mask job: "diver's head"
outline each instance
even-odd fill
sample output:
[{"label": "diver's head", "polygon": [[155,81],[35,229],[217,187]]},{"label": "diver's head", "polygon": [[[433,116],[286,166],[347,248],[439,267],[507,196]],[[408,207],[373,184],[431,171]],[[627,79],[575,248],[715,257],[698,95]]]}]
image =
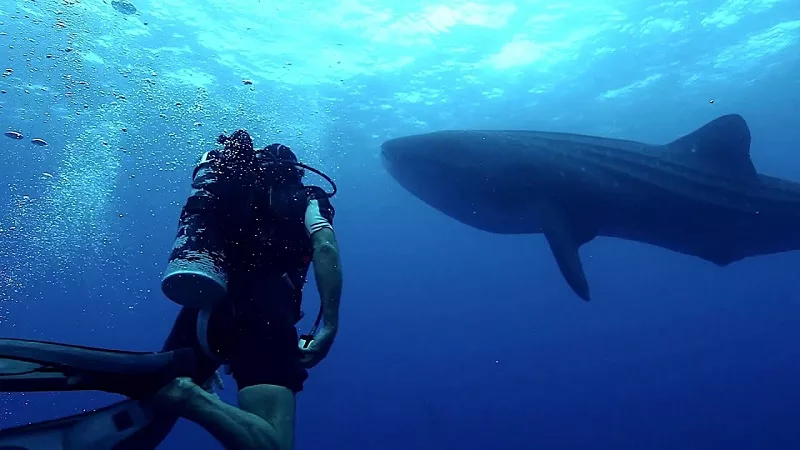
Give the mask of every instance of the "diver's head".
[{"label": "diver's head", "polygon": [[253,150],[253,141],[249,134],[244,130],[241,129],[236,131],[229,136],[222,134],[217,138],[217,142],[224,145],[226,149],[239,150]]},{"label": "diver's head", "polygon": [[245,130],[238,130],[229,136],[221,135],[217,138],[218,143],[224,145],[224,156],[229,162],[233,163],[235,168],[249,177],[256,174],[256,179],[250,182],[259,182],[264,185],[303,185],[302,180],[307,169],[318,175],[331,184],[332,191],[324,193],[329,197],[335,196],[337,190],[336,184],[329,176],[317,169],[299,162],[297,157],[290,147],[277,143],[272,144],[262,149],[254,150],[252,138]]},{"label": "diver's head", "polygon": [[240,129],[231,134],[230,136],[220,135],[217,140],[218,143],[224,145],[224,151],[229,161],[236,162],[240,161],[242,162],[251,160],[254,155],[254,150],[252,138],[250,136],[245,130]]},{"label": "diver's head", "polygon": [[297,157],[290,147],[277,143],[273,143],[256,153],[259,164],[265,172],[264,175],[268,183],[281,184],[300,184],[305,173],[304,169],[300,165]]}]

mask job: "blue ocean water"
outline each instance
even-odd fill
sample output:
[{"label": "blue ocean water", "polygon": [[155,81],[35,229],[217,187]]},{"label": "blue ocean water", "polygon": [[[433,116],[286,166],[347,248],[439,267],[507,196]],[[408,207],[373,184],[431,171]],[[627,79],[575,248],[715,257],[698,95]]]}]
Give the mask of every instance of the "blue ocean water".
[{"label": "blue ocean water", "polygon": [[[800,5],[797,0],[633,1],[375,1],[135,0],[136,14],[126,14],[102,0],[4,0],[0,5],[0,128],[23,133],[21,141],[1,137],[0,200],[0,336],[142,351],[160,349],[179,308],[160,294],[159,283],[196,161],[220,133],[246,127],[260,146],[280,141],[336,179],[341,193],[333,199],[345,273],[341,331],[330,357],[314,370],[299,400],[297,448],[458,450],[601,449],[800,449],[797,406],[800,399],[800,297],[797,292],[798,252],[747,259],[724,268],[647,245],[602,238],[585,245],[581,251],[594,300],[580,302],[565,284],[542,236],[499,236],[468,228],[419,202],[390,179],[379,162],[379,143],[392,137],[447,128],[515,128],[573,132],[659,143],[667,142],[722,114],[739,113],[747,120],[753,136],[752,157],[759,172],[800,181],[797,106],[800,101]],[[115,395],[84,393],[2,394],[0,428],[77,413],[112,402]],[[160,449],[221,448],[205,431],[182,421]],[[306,288],[306,312],[314,312],[318,299],[312,281]],[[222,399],[235,402],[234,382],[226,377]],[[30,138],[46,139],[48,146],[32,145]]]}]

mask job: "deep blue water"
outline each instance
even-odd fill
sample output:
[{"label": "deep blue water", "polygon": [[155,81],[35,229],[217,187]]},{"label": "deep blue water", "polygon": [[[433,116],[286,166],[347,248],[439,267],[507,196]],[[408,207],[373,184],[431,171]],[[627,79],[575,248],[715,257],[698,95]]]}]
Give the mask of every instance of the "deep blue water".
[{"label": "deep blue water", "polygon": [[[336,178],[341,193],[333,199],[345,274],[341,330],[329,358],[313,371],[299,400],[297,448],[460,450],[485,449],[788,450],[800,448],[797,406],[800,401],[800,298],[797,287],[798,252],[747,259],[724,268],[654,247],[611,239],[596,239],[581,250],[594,301],[584,304],[566,286],[542,236],[497,236],[469,228],[418,202],[385,174],[377,156],[381,140],[444,128],[526,128],[591,134],[665,143],[724,113],[742,113],[752,130],[752,158],[760,172],[800,181],[797,105],[800,100],[800,10],[796,0],[757,0],[649,3],[640,1],[475,3],[375,2],[134,2],[140,13],[125,17],[102,1],[7,1],[0,5],[0,61],[13,71],[0,80],[0,128],[24,132],[26,140],[0,139],[0,309],[0,335],[142,351],[161,347],[179,308],[161,295],[159,285],[195,160],[221,132],[247,127],[261,146],[279,140]],[[0,428],[70,414],[109,403],[115,396],[98,393],[3,394]],[[210,436],[196,426],[181,421],[160,449],[221,448]],[[306,313],[315,311],[317,300],[313,280],[306,288]],[[227,377],[222,399],[235,402],[234,382]],[[46,138],[48,147],[32,146],[31,137]]]}]

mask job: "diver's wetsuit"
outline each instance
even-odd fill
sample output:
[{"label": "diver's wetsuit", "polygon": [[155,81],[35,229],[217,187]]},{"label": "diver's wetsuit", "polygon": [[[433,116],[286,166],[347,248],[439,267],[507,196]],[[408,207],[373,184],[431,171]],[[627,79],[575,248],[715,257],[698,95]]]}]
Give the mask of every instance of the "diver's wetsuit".
[{"label": "diver's wetsuit", "polygon": [[[194,189],[181,216],[178,233],[193,234],[192,227],[213,226],[216,230],[200,230],[217,238],[228,279],[228,293],[213,310],[208,328],[209,345],[230,368],[240,390],[246,387],[261,384],[283,386],[296,393],[302,389],[307,373],[301,362],[302,353],[298,347],[298,337],[295,325],[300,318],[302,290],[313,254],[310,235],[323,228],[332,228],[334,210],[325,192],[320,188],[294,184],[264,185],[256,179],[252,184],[233,183],[221,176],[209,176],[207,170],[223,171],[228,168],[219,166],[220,152],[213,151],[205,154],[195,172]],[[183,307],[163,350],[197,346],[196,328],[197,310]],[[180,257],[186,253],[176,246],[171,257]],[[210,207],[208,198],[221,203]],[[203,197],[205,201],[195,201],[192,197]],[[228,188],[220,188],[220,182],[228,184]],[[210,359],[207,366],[216,367]],[[189,205],[203,205],[193,209]]]},{"label": "diver's wetsuit", "polygon": [[[0,392],[100,390],[130,397],[103,408],[56,419],[0,430],[0,448],[40,450],[81,450],[86,449],[141,450],[154,449],[167,435],[179,417],[153,406],[152,397],[158,389],[178,377],[190,377],[200,385],[209,380],[222,362],[230,364],[239,388],[260,384],[283,386],[298,393],[308,375],[301,364],[295,324],[300,317],[300,299],[313,252],[310,235],[324,228],[331,228],[334,214],[329,197],[321,188],[302,186],[300,166],[289,148],[275,143],[262,151],[254,151],[246,132],[235,132],[239,142],[249,142],[250,160],[234,153],[231,164],[225,164],[219,150],[207,153],[193,174],[193,190],[181,214],[179,230],[167,272],[180,276],[163,279],[177,283],[161,283],[166,295],[183,306],[160,353],[132,352],[17,339],[0,339]],[[296,165],[299,176],[281,178],[276,182],[265,183],[276,159]],[[205,333],[200,333],[201,318],[200,307],[211,311]],[[191,305],[203,293],[214,301]],[[204,290],[193,290],[191,280],[199,280]]]}]

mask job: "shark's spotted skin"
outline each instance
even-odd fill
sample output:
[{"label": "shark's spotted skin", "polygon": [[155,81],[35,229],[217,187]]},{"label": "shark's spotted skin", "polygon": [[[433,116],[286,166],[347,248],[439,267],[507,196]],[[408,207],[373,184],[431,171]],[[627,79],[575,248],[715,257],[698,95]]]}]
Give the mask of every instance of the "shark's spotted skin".
[{"label": "shark's spotted skin", "polygon": [[800,249],[800,184],[758,174],[750,158],[750,130],[740,115],[718,117],[697,130],[666,145],[653,145],[630,141],[564,133],[492,130],[450,130],[393,139],[381,144],[384,163],[390,174],[407,190],[436,209],[474,228],[501,234],[543,233],[567,282],[583,300],[591,298],[578,252],[581,245],[600,235],[647,243],[723,265],[751,256]]}]

